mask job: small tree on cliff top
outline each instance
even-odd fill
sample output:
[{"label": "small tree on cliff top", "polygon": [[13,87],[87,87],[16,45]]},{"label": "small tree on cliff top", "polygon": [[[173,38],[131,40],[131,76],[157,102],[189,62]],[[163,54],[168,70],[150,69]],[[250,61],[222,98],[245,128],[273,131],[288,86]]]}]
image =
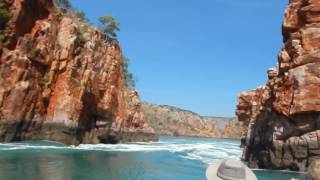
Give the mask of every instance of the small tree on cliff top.
[{"label": "small tree on cliff top", "polygon": [[100,18],[99,16],[100,27],[101,25],[100,29],[105,33],[107,37],[115,39],[117,36],[116,32],[121,30],[120,29],[119,26],[121,25],[118,23],[114,17],[110,16],[101,16]]}]

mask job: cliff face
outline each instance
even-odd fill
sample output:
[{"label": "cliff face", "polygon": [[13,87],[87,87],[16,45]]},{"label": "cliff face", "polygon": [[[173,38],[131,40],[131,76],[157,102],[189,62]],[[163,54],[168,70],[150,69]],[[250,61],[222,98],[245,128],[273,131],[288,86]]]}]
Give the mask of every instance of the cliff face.
[{"label": "cliff face", "polygon": [[51,0],[9,0],[0,2],[0,9],[10,11],[10,19],[1,32],[2,39],[0,56],[0,141],[9,141],[39,139],[55,140],[69,144],[90,143],[116,143],[122,141],[134,141],[153,140],[157,139],[152,129],[145,122],[140,109],[141,105],[138,94],[135,90],[130,89],[125,86],[122,69],[122,57],[120,45],[115,41],[107,40],[102,33],[73,15],[61,13],[53,4]]},{"label": "cliff face", "polygon": [[203,117],[190,111],[185,110],[170,106],[162,105],[158,105],[146,103],[142,103],[142,111],[145,115],[145,119],[156,132],[162,135],[177,136],[207,137],[211,137],[220,138],[222,137],[227,138],[240,138],[240,133],[237,134],[239,128],[241,127],[236,125],[236,120],[232,120],[232,118],[205,117]]},{"label": "cliff face", "polygon": [[269,69],[268,74],[269,79],[266,85],[254,90],[242,93],[239,98],[239,104],[236,112],[239,119],[245,125],[243,133],[242,144],[245,148],[243,156],[244,160],[252,167],[279,169],[288,169],[304,171],[313,160],[320,157],[320,148],[319,144],[320,140],[320,1],[316,0],[291,0],[285,14],[285,19],[283,23],[284,48],[279,52],[278,67]]},{"label": "cliff face", "polygon": [[222,132],[222,133],[221,137],[224,138],[240,139],[242,131],[241,133],[241,124],[236,118],[232,120],[227,123]]}]

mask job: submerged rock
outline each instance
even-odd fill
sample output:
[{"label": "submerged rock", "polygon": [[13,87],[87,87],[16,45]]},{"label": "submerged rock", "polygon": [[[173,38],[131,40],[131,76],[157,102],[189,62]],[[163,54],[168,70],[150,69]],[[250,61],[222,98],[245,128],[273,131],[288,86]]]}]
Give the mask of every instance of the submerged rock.
[{"label": "submerged rock", "polygon": [[291,0],[286,11],[283,25],[284,47],[279,54],[278,66],[269,70],[268,75],[269,79],[266,85],[251,91],[245,92],[240,95],[236,113],[240,121],[243,122],[244,128],[242,138],[242,145],[244,148],[243,159],[248,162],[250,167],[278,169],[287,169],[305,171],[314,158],[320,158],[320,48],[320,2],[315,0]]},{"label": "submerged rock", "polygon": [[156,140],[157,137],[145,121],[140,109],[141,105],[137,91],[126,87],[123,76],[121,48],[117,41],[107,39],[100,31],[73,15],[60,12],[51,0],[14,0],[0,3],[0,8],[10,12],[10,18],[4,29],[0,30],[2,38],[0,55],[1,59],[0,64],[0,140],[5,142],[24,140],[42,139],[58,141],[68,144],[91,143],[116,143],[124,141],[143,141]]}]

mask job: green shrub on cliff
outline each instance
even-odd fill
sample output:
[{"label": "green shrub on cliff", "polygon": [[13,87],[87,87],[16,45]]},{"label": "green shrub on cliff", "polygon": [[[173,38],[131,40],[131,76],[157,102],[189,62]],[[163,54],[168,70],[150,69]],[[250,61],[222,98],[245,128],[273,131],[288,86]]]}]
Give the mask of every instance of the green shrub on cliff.
[{"label": "green shrub on cliff", "polygon": [[1,8],[0,11],[0,30],[4,29],[7,22],[10,20],[11,16],[10,12],[6,9]]},{"label": "green shrub on cliff", "polygon": [[75,12],[75,16],[79,18],[80,20],[84,21],[88,21],[86,17],[86,14],[82,11],[77,11],[79,12]]},{"label": "green shrub on cliff", "polygon": [[69,0],[55,0],[55,3],[60,7],[67,10],[73,9],[71,8],[73,7]]},{"label": "green shrub on cliff", "polygon": [[122,65],[123,77],[125,81],[125,85],[129,87],[135,87],[136,81],[132,73],[130,73],[128,69],[129,63],[129,59],[127,57],[123,56],[122,59]]},{"label": "green shrub on cliff", "polygon": [[114,17],[110,16],[101,16],[100,18],[99,16],[100,29],[105,33],[107,37],[115,39],[117,35],[116,32],[119,31],[120,31],[120,25],[116,20]]},{"label": "green shrub on cliff", "polygon": [[76,33],[76,37],[75,42],[74,42],[76,47],[80,47],[84,45],[85,44],[87,40],[86,39],[83,35],[81,31],[80,33],[80,30],[77,30]]}]

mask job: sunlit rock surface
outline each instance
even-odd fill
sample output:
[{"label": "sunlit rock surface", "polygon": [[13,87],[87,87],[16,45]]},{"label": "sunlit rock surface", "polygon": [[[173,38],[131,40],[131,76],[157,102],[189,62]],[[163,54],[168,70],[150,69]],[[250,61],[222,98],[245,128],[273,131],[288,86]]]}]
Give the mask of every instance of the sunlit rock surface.
[{"label": "sunlit rock surface", "polygon": [[249,166],[253,167],[277,169],[289,169],[303,171],[316,159],[320,157],[320,48],[320,0],[290,0],[288,7],[285,13],[285,18],[283,24],[284,48],[279,52],[278,65],[276,68],[269,69],[268,74],[269,79],[266,85],[258,88],[254,90],[242,93],[239,98],[239,104],[236,112],[239,119],[244,125],[242,141],[242,145],[245,149],[243,155],[243,159],[249,162]]},{"label": "sunlit rock surface", "polygon": [[116,143],[126,141],[148,141],[157,139],[152,128],[147,125],[140,110],[141,103],[137,92],[127,87],[124,81],[122,69],[122,55],[120,45],[114,40],[107,40],[102,33],[73,15],[61,13],[53,4],[51,0],[8,0],[0,3],[0,8],[8,9],[11,14],[11,18],[2,33],[3,40],[1,44],[0,59],[0,141],[12,141],[36,139],[45,139],[57,141],[68,144],[91,143]]},{"label": "sunlit rock surface", "polygon": [[239,139],[241,135],[241,128],[239,123],[236,118],[213,117],[205,116],[201,116],[198,114],[191,111],[186,110],[172,106],[151,104],[149,103],[142,103],[142,111],[144,114],[147,122],[155,131],[161,135],[178,136],[206,137],[221,138],[228,138]]}]

